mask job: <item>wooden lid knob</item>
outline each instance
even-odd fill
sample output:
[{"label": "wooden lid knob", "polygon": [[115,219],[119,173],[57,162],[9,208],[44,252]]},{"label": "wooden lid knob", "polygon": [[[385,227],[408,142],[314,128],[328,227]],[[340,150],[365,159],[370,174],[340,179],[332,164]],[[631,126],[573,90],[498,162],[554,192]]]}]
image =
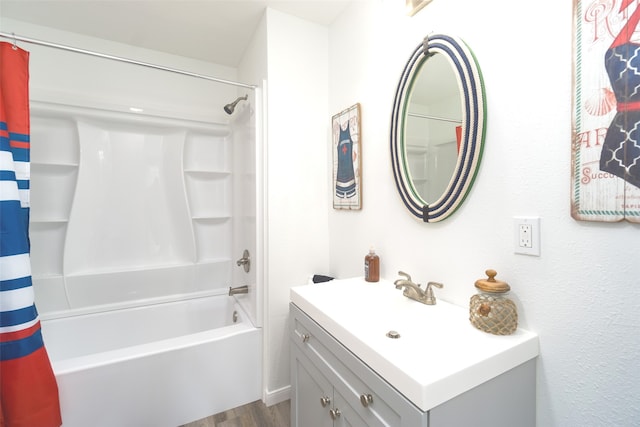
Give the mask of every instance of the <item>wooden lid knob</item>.
[{"label": "wooden lid knob", "polygon": [[492,269],[487,269],[485,272],[488,278],[486,279],[480,279],[475,282],[475,287],[485,292],[494,293],[502,293],[506,292],[510,290],[510,286],[505,282],[494,279],[498,272]]}]

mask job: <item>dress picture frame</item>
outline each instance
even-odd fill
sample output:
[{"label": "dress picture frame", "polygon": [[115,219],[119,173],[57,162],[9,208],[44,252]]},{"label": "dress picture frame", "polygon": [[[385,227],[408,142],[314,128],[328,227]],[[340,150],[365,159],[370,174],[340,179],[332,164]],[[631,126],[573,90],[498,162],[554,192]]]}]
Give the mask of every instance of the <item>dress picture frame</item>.
[{"label": "dress picture frame", "polygon": [[357,103],[332,116],[332,147],[333,157],[332,178],[333,208],[337,210],[362,210],[362,190],[361,159],[362,149],[360,104]]}]

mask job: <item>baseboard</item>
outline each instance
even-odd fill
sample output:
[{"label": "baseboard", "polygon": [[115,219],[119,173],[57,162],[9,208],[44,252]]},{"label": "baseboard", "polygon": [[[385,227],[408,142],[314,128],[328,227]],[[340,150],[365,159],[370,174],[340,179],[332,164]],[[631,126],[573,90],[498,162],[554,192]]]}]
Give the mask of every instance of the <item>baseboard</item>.
[{"label": "baseboard", "polygon": [[290,399],[290,395],[291,387],[287,386],[281,388],[274,391],[264,390],[263,398],[264,404],[268,407]]}]

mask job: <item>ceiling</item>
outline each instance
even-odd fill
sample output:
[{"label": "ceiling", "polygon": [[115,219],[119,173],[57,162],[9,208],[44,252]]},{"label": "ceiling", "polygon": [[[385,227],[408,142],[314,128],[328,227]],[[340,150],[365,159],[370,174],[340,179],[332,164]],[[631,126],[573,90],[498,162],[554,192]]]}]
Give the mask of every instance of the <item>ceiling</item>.
[{"label": "ceiling", "polygon": [[[353,0],[125,0],[0,0],[0,15],[4,17],[113,41],[234,67],[238,65],[267,7],[325,26],[330,25],[336,18]],[[11,28],[2,28],[3,32],[12,32]],[[28,38],[31,35],[15,33]]]}]

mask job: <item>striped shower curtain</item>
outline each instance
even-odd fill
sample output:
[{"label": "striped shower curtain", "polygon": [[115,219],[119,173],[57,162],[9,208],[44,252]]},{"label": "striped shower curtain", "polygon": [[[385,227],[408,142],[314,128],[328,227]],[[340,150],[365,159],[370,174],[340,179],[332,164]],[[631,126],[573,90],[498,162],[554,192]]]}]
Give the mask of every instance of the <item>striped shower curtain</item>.
[{"label": "striped shower curtain", "polygon": [[28,229],[29,223],[30,130],[28,85],[29,73],[28,67],[29,53],[9,43],[0,42],[0,427],[59,427],[61,423],[57,384],[43,343],[38,315],[35,307],[31,276]]}]

